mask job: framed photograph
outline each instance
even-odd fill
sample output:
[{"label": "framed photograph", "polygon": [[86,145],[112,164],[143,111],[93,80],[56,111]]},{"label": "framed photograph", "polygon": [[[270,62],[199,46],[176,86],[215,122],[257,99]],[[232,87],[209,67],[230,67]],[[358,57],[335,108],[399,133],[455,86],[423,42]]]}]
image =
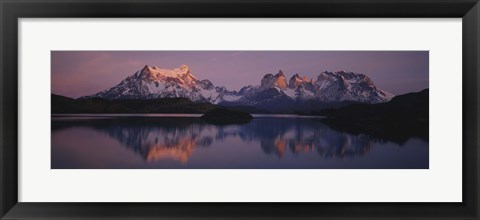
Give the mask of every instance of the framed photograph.
[{"label": "framed photograph", "polygon": [[187,218],[298,219],[479,219],[479,193],[478,106],[479,88],[479,32],[480,6],[476,0],[457,1],[427,0],[401,1],[204,1],[100,1],[78,0],[52,1],[5,1],[1,2],[1,94],[0,98],[1,152],[1,219],[100,219],[183,219]]}]

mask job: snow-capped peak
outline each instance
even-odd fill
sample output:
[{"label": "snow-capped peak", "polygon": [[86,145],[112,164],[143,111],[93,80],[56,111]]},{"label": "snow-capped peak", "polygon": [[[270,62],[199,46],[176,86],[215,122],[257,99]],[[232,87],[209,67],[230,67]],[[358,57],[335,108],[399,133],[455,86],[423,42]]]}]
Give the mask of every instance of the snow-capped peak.
[{"label": "snow-capped peak", "polygon": [[305,84],[306,83],[311,83],[311,80],[306,77],[307,76],[302,77],[297,73],[290,78],[288,86],[292,89],[296,89],[296,88]]},{"label": "snow-capped peak", "polygon": [[280,77],[284,77],[285,79],[285,76],[284,72],[280,69],[278,73],[274,76],[278,77],[276,78]]},{"label": "snow-capped peak", "polygon": [[[191,69],[186,65],[181,65],[180,67],[173,69],[163,69],[156,66],[145,65],[141,70],[121,81],[121,83],[116,86],[104,91],[93,95],[94,96],[109,99],[141,99],[164,98],[169,98],[180,97],[187,98],[193,101],[217,103],[222,101],[224,96],[235,94],[236,93],[228,91],[223,87],[216,87],[208,80],[198,80],[192,73]],[[230,98],[231,100],[235,98]]]},{"label": "snow-capped peak", "polygon": [[187,65],[183,64],[178,68],[178,69],[186,74],[190,74],[190,69]]},{"label": "snow-capped peak", "polygon": [[[285,103],[311,101],[317,101],[321,103],[355,102],[372,103],[377,103],[389,101],[394,95],[377,88],[369,77],[364,74],[343,71],[331,72],[325,71],[321,73],[316,77],[316,82],[307,77],[303,77],[296,73],[290,78],[287,87],[286,78],[284,72],[280,70],[277,74],[265,74],[261,81],[260,86],[256,87],[251,86],[242,88],[239,93],[244,96],[240,99],[241,105],[261,105],[260,103],[266,102]],[[272,92],[271,88],[275,88],[277,92]]]},{"label": "snow-capped peak", "polygon": [[282,70],[278,70],[280,71],[278,73],[274,75],[270,73],[265,75],[262,79],[261,82],[261,87],[264,88],[274,88],[282,89],[282,90],[287,88],[287,85],[286,78]]},{"label": "snow-capped peak", "polygon": [[[185,76],[186,75],[191,75],[190,73],[190,69],[187,65],[183,65],[178,68],[173,69],[163,69],[159,67],[155,66],[152,66],[146,65],[142,68],[141,73],[156,77],[157,78],[165,78],[169,77],[176,78],[181,78]],[[191,77],[195,78],[192,76],[191,76]]]},{"label": "snow-capped peak", "polygon": [[319,97],[325,100],[350,101],[373,103],[385,102],[390,100],[394,95],[377,88],[369,77],[364,74],[342,71],[333,72],[325,71],[320,73],[315,82],[315,90],[321,91]]}]

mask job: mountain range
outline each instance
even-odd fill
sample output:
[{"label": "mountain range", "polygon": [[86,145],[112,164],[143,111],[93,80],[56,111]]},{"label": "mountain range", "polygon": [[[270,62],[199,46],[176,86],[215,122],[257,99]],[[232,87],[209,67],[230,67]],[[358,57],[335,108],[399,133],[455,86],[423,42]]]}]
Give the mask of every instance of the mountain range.
[{"label": "mountain range", "polygon": [[229,90],[223,86],[217,86],[207,79],[201,80],[194,76],[191,70],[186,64],[174,69],[165,69],[147,65],[121,81],[118,85],[92,95],[79,98],[81,99],[100,98],[108,100],[140,99],[144,100],[168,98],[186,98],[196,103],[209,103],[224,106],[243,108],[253,108],[261,110],[286,112],[301,111],[330,107],[344,104],[359,103],[373,104],[386,102],[392,99],[394,95],[376,87],[370,78],[364,74],[342,71],[332,72],[324,71],[313,79],[295,74],[288,79],[281,69],[275,74],[269,73],[264,75],[258,85],[246,85],[238,91]]}]

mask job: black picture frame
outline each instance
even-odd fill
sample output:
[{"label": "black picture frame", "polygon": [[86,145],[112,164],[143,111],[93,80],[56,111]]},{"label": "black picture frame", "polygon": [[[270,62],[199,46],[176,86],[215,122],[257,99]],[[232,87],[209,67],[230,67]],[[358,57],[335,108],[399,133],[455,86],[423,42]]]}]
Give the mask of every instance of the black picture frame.
[{"label": "black picture frame", "polygon": [[[0,190],[0,219],[105,219],[180,219],[193,218],[216,219],[224,218],[253,219],[367,219],[371,218],[386,219],[479,219],[479,152],[478,148],[479,120],[479,45],[480,6],[477,0],[286,0],[243,0],[145,0],[141,1],[129,0],[108,1],[76,0],[0,0],[1,29],[0,52],[1,50],[0,99],[1,112],[0,117],[0,166],[1,185]],[[210,17],[214,18],[239,17],[268,17],[272,18],[315,17],[360,17],[383,18],[399,17],[420,18],[438,18],[451,17],[462,18],[463,94],[463,202],[459,203],[28,203],[18,202],[18,80],[18,18],[45,18],[67,17],[71,18],[168,17]]]}]

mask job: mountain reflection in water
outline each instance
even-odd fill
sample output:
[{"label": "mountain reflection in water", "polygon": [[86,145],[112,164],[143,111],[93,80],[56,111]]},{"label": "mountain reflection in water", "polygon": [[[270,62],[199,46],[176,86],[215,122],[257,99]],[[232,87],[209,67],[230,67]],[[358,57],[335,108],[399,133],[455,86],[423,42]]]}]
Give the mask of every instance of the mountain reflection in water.
[{"label": "mountain reflection in water", "polygon": [[[428,142],[414,137],[404,143],[395,143],[387,138],[372,137],[365,134],[350,134],[336,131],[324,124],[317,118],[256,118],[249,123],[236,125],[216,125],[208,124],[198,118],[180,117],[120,117],[86,118],[52,117],[52,169],[75,168],[221,168],[261,168],[272,169],[279,168],[381,168],[428,168]],[[128,149],[128,153],[121,150]]]}]

